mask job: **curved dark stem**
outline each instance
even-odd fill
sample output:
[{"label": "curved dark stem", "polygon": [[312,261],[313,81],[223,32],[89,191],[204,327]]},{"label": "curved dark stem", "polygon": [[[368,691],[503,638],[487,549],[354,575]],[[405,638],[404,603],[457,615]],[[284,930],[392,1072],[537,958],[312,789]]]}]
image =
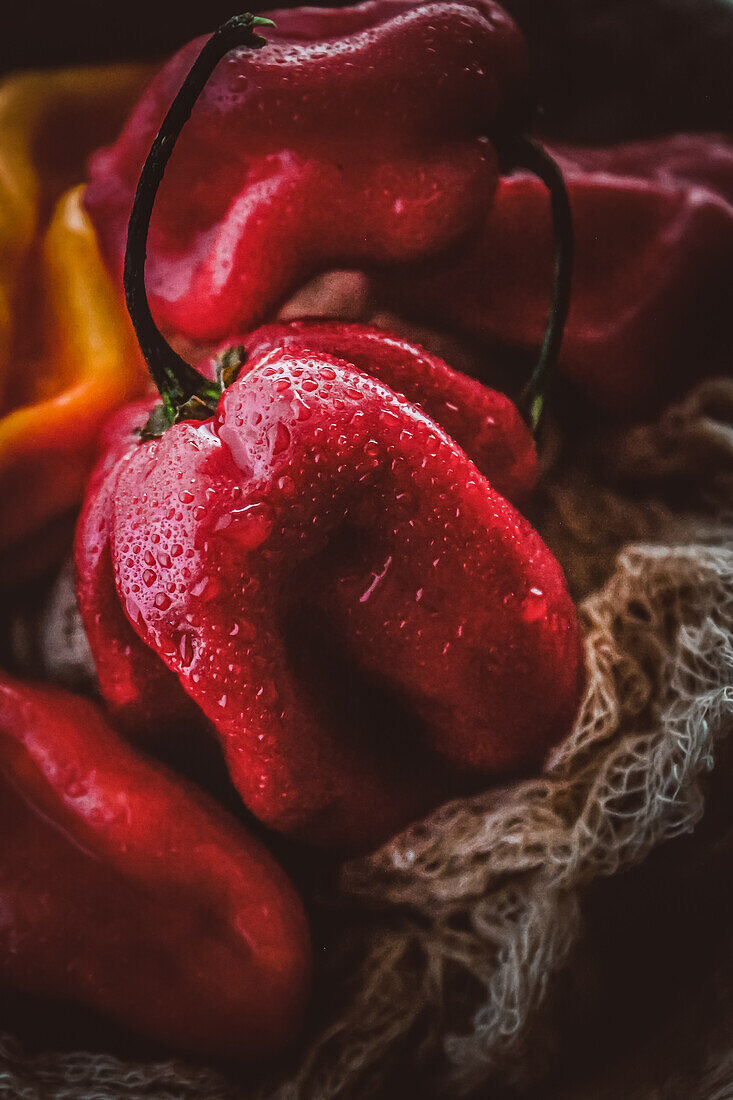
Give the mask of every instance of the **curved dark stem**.
[{"label": "curved dark stem", "polygon": [[549,315],[541,352],[533,371],[518,400],[518,408],[535,435],[542,417],[548,378],[557,361],[570,304],[574,243],[572,216],[568,194],[562,173],[553,158],[539,145],[528,137],[521,137],[512,144],[512,166],[525,169],[539,178],[546,186],[550,195],[555,246],[553,288]]},{"label": "curved dark stem", "polygon": [[198,408],[200,418],[215,411],[222,387],[209,381],[176,353],[160,332],[150,311],[145,284],[145,266],[149,224],[157,192],[176,141],[208,79],[221,58],[236,46],[261,48],[267,41],[253,32],[255,27],[275,25],[269,20],[246,13],[232,18],[222,25],[204,45],[168,111],[142,168],[129,221],[124,266],[124,284],[127,306],[139,343],[152,377],[163,399],[162,428],[176,422],[180,411],[195,417]]}]

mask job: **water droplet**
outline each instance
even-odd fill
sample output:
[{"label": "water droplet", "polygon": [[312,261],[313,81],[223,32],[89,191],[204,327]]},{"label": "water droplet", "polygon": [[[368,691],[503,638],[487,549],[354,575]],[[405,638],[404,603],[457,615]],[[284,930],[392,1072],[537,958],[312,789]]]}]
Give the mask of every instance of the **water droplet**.
[{"label": "water droplet", "polygon": [[522,603],[522,615],[525,621],[530,622],[536,621],[543,617],[546,613],[546,602],[543,591],[536,587],[532,587]]},{"label": "water droplet", "polygon": [[180,636],[178,647],[182,663],[184,667],[188,667],[192,663],[194,656],[194,649],[192,640],[190,635],[183,632]]},{"label": "water droplet", "polygon": [[128,597],[125,601],[126,614],[132,623],[142,623],[144,620],[142,610],[136,601],[132,597]]},{"label": "water droplet", "polygon": [[250,550],[255,549],[266,540],[272,528],[272,524],[264,504],[252,504],[240,509],[233,509],[231,513],[232,521],[226,532],[227,537],[235,539],[238,544],[244,548]]},{"label": "water droplet", "polygon": [[389,555],[386,560],[382,569],[378,573],[373,574],[373,578],[367,588],[359,598],[361,604],[369,600],[386,575],[392,563],[392,555]]},{"label": "water droplet", "polygon": [[268,435],[272,448],[273,455],[280,454],[287,449],[291,441],[291,435],[289,430],[284,423],[278,422],[274,427],[270,429]]}]

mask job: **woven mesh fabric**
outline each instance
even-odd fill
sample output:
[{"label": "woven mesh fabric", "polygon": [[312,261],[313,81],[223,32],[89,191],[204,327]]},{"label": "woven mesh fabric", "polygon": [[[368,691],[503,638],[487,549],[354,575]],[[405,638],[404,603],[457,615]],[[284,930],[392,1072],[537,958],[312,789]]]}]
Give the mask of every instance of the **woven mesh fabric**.
[{"label": "woven mesh fabric", "polygon": [[[552,446],[535,520],[559,556],[582,607],[588,685],[577,723],[539,777],[449,804],[373,853],[342,867],[336,896],[324,895],[321,904],[335,940],[321,979],[330,996],[283,1080],[236,1083],[218,1072],[175,1062],[136,1064],[103,1054],[31,1053],[10,1036],[0,1036],[0,1095],[25,1100],[109,1100],[120,1098],[223,1100],[256,1096],[265,1100],[324,1100],[371,1095],[398,1074],[429,1075],[433,1090],[450,1097],[470,1092],[490,1080],[518,1082],[536,1073],[543,1039],[533,1025],[579,935],[581,892],[591,880],[638,864],[657,844],[693,828],[704,810],[704,778],[716,761],[716,747],[733,725],[733,525],[728,507],[733,499],[733,380],[707,382],[652,424],[575,446],[573,452]],[[711,1069],[716,1089],[725,1090],[731,1065]]]}]

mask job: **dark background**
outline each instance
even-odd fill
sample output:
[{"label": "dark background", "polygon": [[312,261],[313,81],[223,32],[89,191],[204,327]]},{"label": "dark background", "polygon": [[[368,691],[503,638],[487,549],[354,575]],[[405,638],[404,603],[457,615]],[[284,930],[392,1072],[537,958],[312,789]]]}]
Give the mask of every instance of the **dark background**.
[{"label": "dark background", "polygon": [[[548,130],[593,142],[676,129],[733,129],[733,0],[504,0],[504,5],[523,27],[532,51],[539,98],[545,109]],[[0,28],[0,70],[96,61],[163,57],[195,35],[208,32],[237,11],[237,0],[204,0],[186,5],[165,0],[74,0],[52,4],[5,0]],[[267,6],[252,0],[255,11]]]}]

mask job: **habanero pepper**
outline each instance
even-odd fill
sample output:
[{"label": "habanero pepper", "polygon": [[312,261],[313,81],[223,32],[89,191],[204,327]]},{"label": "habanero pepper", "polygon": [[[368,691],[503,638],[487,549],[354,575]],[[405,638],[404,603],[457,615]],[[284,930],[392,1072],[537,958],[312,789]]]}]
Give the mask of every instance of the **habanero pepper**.
[{"label": "habanero pepper", "polygon": [[[343,360],[384,383],[399,395],[420,408],[461,446],[498,493],[517,504],[525,502],[536,486],[538,473],[536,447],[530,431],[514,403],[506,396],[453,369],[441,359],[414,343],[384,330],[364,325],[331,321],[300,320],[265,326],[242,338],[241,344],[248,358],[255,358],[270,350],[299,348],[327,354]],[[208,363],[201,368],[208,377],[214,377],[214,363]]]},{"label": "habanero pepper", "polygon": [[[216,383],[194,370],[169,347],[152,320],[144,285],[145,244],[155,192],[175,139],[208,72],[233,41],[264,45],[252,32],[262,21],[250,16],[232,19],[208,42],[180,90],[145,163],[130,221],[125,267],[128,306],[163,403],[150,412],[139,443],[116,437],[86,500],[76,547],[81,615],[125,630],[117,651],[125,647],[132,628],[205,714],[222,743],[233,781],[249,808],[269,825],[310,841],[351,850],[378,843],[465,779],[467,773],[497,775],[536,765],[567,729],[578,704],[582,681],[578,621],[560,567],[528,523],[494,490],[456,442],[422,409],[352,364],[321,349],[331,342],[404,384],[417,362],[414,348],[384,355],[385,334],[313,328],[314,351],[297,325],[292,343],[283,331],[253,335],[245,371],[240,365],[246,349],[232,349],[220,359]],[[344,700],[342,676],[354,681],[361,700],[383,703],[395,737],[374,738],[374,728],[361,729],[349,690]],[[451,391],[448,367],[423,359],[417,389],[427,404]],[[527,394],[530,419],[536,421],[542,401],[536,385],[557,349],[561,325],[548,328],[546,347]],[[567,282],[556,281],[555,318],[567,309]],[[100,529],[108,534],[87,553],[87,539]],[[553,209],[566,213],[564,194],[554,190]],[[472,390],[467,404],[489,395]]]},{"label": "habanero pepper", "polygon": [[[319,352],[275,349],[253,360],[245,376],[226,388],[214,419],[177,424],[124,458],[115,469],[110,543],[115,589],[107,591],[148,647],[163,660],[212,723],[223,745],[232,779],[248,807],[267,824],[309,840],[351,849],[378,842],[416,816],[435,797],[432,778],[442,768],[496,776],[535,766],[568,728],[580,698],[580,645],[576,615],[559,566],[529,524],[493,490],[460,448],[423,412],[353,366]],[[317,624],[322,653],[341,654],[363,675],[365,695],[382,693],[407,713],[403,734],[412,754],[401,764],[393,744],[368,739],[352,712],[329,714],[338,686],[337,664],[319,693],[317,677],[303,672],[297,632],[305,618]]]},{"label": "habanero pepper", "polygon": [[9,77],[0,86],[0,490],[3,500],[3,523],[0,529],[0,570],[4,586],[43,569],[58,548],[93,461],[97,426],[115,406],[145,389],[144,367],[118,293],[104,267],[79,189],[66,190],[79,179],[89,149],[115,131],[148,72],[139,65],[112,69],[74,70]]},{"label": "habanero pepper", "polygon": [[[569,190],[576,244],[573,295],[557,370],[604,411],[633,416],[644,413],[695,379],[714,372],[729,373],[730,288],[733,283],[733,140],[722,134],[681,134],[604,149],[552,145],[552,154],[561,168]],[[552,265],[552,233],[539,181],[521,172],[501,179],[494,204],[484,226],[471,245],[446,258],[403,272],[384,272],[378,293],[390,307],[416,319],[429,318],[494,348],[501,346],[532,352],[541,343],[546,313],[546,288]]]},{"label": "habanero pepper", "polygon": [[[352,7],[288,9],[271,13],[277,24],[269,33],[267,50],[255,53],[235,47],[203,91],[175,153],[152,220],[148,250],[148,288],[156,318],[165,330],[205,343],[221,340],[273,316],[275,307],[316,272],[339,264],[391,264],[432,255],[481,225],[497,182],[497,157],[491,139],[514,134],[525,121],[527,57],[523,39],[513,22],[493,0],[429,0],[370,0]],[[151,83],[115,144],[92,157],[86,203],[112,271],[121,276],[128,221],[140,170],[165,113],[203,43],[198,39],[179,52]]]},{"label": "habanero pepper", "polygon": [[[537,455],[532,435],[509,398],[454,370],[422,348],[382,330],[351,324],[300,321],[266,326],[242,338],[241,347],[246,358],[242,371],[267,351],[278,348],[337,356],[388,385],[439,424],[466,452],[496,491],[517,503],[527,499],[537,480]],[[179,735],[181,724],[200,724],[201,714],[163,663],[139,639],[126,616],[115,589],[110,542],[110,523],[117,478],[117,467],[134,453],[140,441],[135,431],[145,423],[154,402],[151,398],[119,411],[103,432],[100,462],[92,475],[77,528],[75,553],[78,603],[94,657],[99,686],[117,725],[134,739],[146,744],[163,743]],[[204,376],[214,380],[224,350],[201,365]],[[146,578],[158,560],[149,549],[146,559]]]},{"label": "habanero pepper", "polygon": [[301,902],[281,869],[258,842],[198,790],[141,757],[115,735],[92,702],[54,688],[22,684],[0,677],[0,902],[3,916],[0,937],[0,983],[9,990],[83,1005],[146,1038],[189,1055],[214,1056],[238,1061],[257,1060],[279,1050],[294,1037],[302,1018],[310,971],[310,941]]},{"label": "habanero pepper", "polygon": [[164,747],[170,738],[180,738],[182,725],[193,730],[202,724],[202,717],[175,677],[146,645],[141,643],[117,598],[110,546],[110,519],[118,466],[132,454],[139,444],[139,431],[149,415],[154,402],[152,398],[121,408],[107,424],[100,438],[101,457],[89,480],[76,529],[74,548],[77,604],[93,658],[100,691],[117,728],[131,740],[150,748]]}]

